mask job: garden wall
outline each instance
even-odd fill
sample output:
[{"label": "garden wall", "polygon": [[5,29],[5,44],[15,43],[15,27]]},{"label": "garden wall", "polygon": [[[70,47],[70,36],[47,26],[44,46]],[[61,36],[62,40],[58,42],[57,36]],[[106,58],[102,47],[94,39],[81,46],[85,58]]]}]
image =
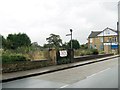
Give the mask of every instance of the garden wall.
[{"label": "garden wall", "polygon": [[25,61],[10,63],[3,63],[2,66],[2,73],[6,73],[19,71],[23,71],[33,69],[35,69],[48,66],[53,65],[50,60],[43,60],[39,61]]}]

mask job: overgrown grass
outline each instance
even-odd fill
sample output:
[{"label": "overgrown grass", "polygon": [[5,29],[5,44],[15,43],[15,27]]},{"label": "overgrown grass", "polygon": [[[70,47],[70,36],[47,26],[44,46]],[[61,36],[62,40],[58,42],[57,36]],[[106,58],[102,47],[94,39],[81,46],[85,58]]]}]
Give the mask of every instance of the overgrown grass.
[{"label": "overgrown grass", "polygon": [[10,63],[22,61],[27,61],[28,60],[24,55],[18,54],[13,54],[7,55],[9,54],[3,54],[2,57],[2,63]]},{"label": "overgrown grass", "polygon": [[75,50],[74,52],[74,56],[79,56],[90,55],[94,55],[99,54],[98,50],[96,49],[78,49],[80,50]]}]

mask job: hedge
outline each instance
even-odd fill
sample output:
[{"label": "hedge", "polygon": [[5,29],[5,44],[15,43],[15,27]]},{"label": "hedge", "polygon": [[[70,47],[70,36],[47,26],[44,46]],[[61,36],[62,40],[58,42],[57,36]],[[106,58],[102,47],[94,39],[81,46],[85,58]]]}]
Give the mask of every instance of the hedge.
[{"label": "hedge", "polygon": [[27,61],[28,60],[25,56],[18,54],[10,54],[12,55],[3,54],[2,57],[2,63],[12,63],[20,61]]}]

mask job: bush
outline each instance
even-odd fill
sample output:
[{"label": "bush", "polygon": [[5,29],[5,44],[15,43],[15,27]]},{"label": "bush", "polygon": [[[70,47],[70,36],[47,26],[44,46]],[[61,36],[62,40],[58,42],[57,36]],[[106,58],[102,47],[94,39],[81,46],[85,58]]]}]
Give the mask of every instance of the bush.
[{"label": "bush", "polygon": [[84,56],[85,54],[85,52],[83,50],[80,54],[80,56]]},{"label": "bush", "polygon": [[59,65],[63,64],[67,64],[71,62],[72,61],[68,58],[62,58],[58,60],[57,63]]},{"label": "bush", "polygon": [[99,54],[105,54],[105,52],[103,51],[99,51]]},{"label": "bush", "polygon": [[91,50],[86,50],[85,55],[91,55],[92,54]]},{"label": "bush", "polygon": [[24,61],[28,60],[25,56],[17,54],[10,54],[12,55],[3,54],[2,57],[2,63],[11,63],[19,61]]},{"label": "bush", "polygon": [[92,49],[92,54],[95,55],[99,54],[98,50],[96,49]]}]

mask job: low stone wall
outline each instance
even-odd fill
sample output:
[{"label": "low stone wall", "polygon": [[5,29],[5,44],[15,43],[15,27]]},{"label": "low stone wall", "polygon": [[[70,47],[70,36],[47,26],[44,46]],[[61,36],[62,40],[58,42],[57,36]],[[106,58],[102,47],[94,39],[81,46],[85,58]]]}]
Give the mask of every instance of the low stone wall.
[{"label": "low stone wall", "polygon": [[115,54],[105,54],[101,55],[94,55],[82,56],[74,58],[73,62],[74,61],[75,62],[88,60],[100,58],[106,57],[114,55]]},{"label": "low stone wall", "polygon": [[23,71],[33,69],[35,69],[48,66],[53,65],[51,61],[49,60],[42,60],[40,61],[23,61],[11,63],[8,63],[2,64],[2,73],[6,73],[19,71]]},{"label": "low stone wall", "polygon": [[39,51],[35,50],[37,51],[30,52],[27,56],[31,59],[33,60],[31,61],[34,61],[45,60],[49,59],[49,54],[50,52],[46,50],[45,52],[45,50],[43,51],[37,50]]},{"label": "low stone wall", "polygon": [[[55,65],[56,65],[55,61],[56,59],[53,61],[51,58],[50,60],[46,60],[34,61],[22,61],[11,63],[3,63],[2,66],[2,73],[7,73],[19,71],[23,71],[33,69],[35,69],[48,66]],[[112,56],[114,54],[106,54],[104,55],[95,55],[83,56],[77,57],[73,59],[73,62],[76,62],[88,60],[99,58],[108,57],[108,56]]]}]

